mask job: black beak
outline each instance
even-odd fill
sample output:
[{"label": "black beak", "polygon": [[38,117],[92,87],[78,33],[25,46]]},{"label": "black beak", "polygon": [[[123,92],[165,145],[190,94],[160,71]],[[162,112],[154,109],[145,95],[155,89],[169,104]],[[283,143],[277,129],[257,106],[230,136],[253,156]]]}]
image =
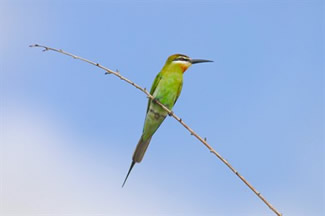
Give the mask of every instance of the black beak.
[{"label": "black beak", "polygon": [[191,59],[191,63],[194,64],[208,62],[214,62],[210,60],[198,59]]}]

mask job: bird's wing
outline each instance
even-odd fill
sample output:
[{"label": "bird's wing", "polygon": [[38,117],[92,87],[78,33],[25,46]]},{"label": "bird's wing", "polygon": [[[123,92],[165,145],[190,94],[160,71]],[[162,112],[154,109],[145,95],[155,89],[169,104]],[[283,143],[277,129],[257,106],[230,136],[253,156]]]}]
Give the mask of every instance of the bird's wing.
[{"label": "bird's wing", "polygon": [[[153,95],[158,85],[158,84],[160,81],[162,77],[160,73],[156,76],[156,77],[152,85],[150,92],[151,95]],[[147,114],[151,103],[151,99],[148,100],[147,111],[146,110]]]},{"label": "bird's wing", "polygon": [[183,81],[182,81],[178,89],[177,95],[174,103],[175,104],[179,97],[182,89],[183,83]]}]

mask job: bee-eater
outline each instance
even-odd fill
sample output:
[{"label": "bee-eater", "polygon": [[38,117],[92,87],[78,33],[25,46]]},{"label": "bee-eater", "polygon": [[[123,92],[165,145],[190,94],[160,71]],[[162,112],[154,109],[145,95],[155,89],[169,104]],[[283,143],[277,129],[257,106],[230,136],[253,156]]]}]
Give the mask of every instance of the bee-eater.
[{"label": "bee-eater", "polygon": [[[193,64],[207,62],[213,62],[210,60],[196,59],[192,59],[185,55],[179,54],[175,54],[170,56],[169,57],[164,66],[160,72],[156,77],[153,83],[151,88],[150,93],[154,98],[163,104],[169,109],[171,110],[176,102],[181,92],[183,83],[183,75],[186,70]],[[159,105],[153,101],[154,100],[149,99],[147,107],[146,116],[142,135],[139,141],[133,154],[132,161],[131,165],[122,186],[123,187],[134,165],[141,162],[153,135],[167,116],[167,112]]]}]

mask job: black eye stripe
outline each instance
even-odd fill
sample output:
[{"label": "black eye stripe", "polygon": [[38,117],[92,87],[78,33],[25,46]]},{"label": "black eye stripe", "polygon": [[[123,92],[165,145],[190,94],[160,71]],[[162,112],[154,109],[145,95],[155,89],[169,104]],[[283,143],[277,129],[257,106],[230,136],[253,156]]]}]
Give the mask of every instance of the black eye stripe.
[{"label": "black eye stripe", "polygon": [[180,57],[178,58],[177,58],[173,61],[185,61],[189,62],[190,60],[188,58]]}]

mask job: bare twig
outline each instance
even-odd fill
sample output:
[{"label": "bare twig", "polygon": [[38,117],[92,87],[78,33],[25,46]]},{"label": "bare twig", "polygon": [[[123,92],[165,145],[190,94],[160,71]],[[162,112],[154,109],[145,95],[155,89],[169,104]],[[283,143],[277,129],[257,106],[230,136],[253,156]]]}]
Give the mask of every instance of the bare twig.
[{"label": "bare twig", "polygon": [[[176,115],[164,105],[157,100],[154,101],[158,104],[167,112],[169,116],[173,117],[175,119],[189,131],[191,135],[195,137],[208,148],[210,152],[220,159],[231,171],[239,177],[241,181],[245,183],[267,206],[277,215],[279,216],[283,215],[269,203],[247,180],[225,159],[217,152],[207,143],[207,139],[200,136],[184,122],[181,118]],[[132,81],[128,79],[120,74],[119,70],[114,71],[107,68],[99,64],[89,60],[64,51],[61,49],[57,49],[37,44],[33,44],[35,45],[30,45],[30,47],[35,47],[44,48],[43,52],[44,51],[49,51],[49,50],[57,52],[88,63],[93,65],[102,69],[107,72],[104,74],[112,74],[116,76],[122,80],[130,84],[136,88],[144,93],[149,99],[153,100],[155,99],[148,91]]]}]

